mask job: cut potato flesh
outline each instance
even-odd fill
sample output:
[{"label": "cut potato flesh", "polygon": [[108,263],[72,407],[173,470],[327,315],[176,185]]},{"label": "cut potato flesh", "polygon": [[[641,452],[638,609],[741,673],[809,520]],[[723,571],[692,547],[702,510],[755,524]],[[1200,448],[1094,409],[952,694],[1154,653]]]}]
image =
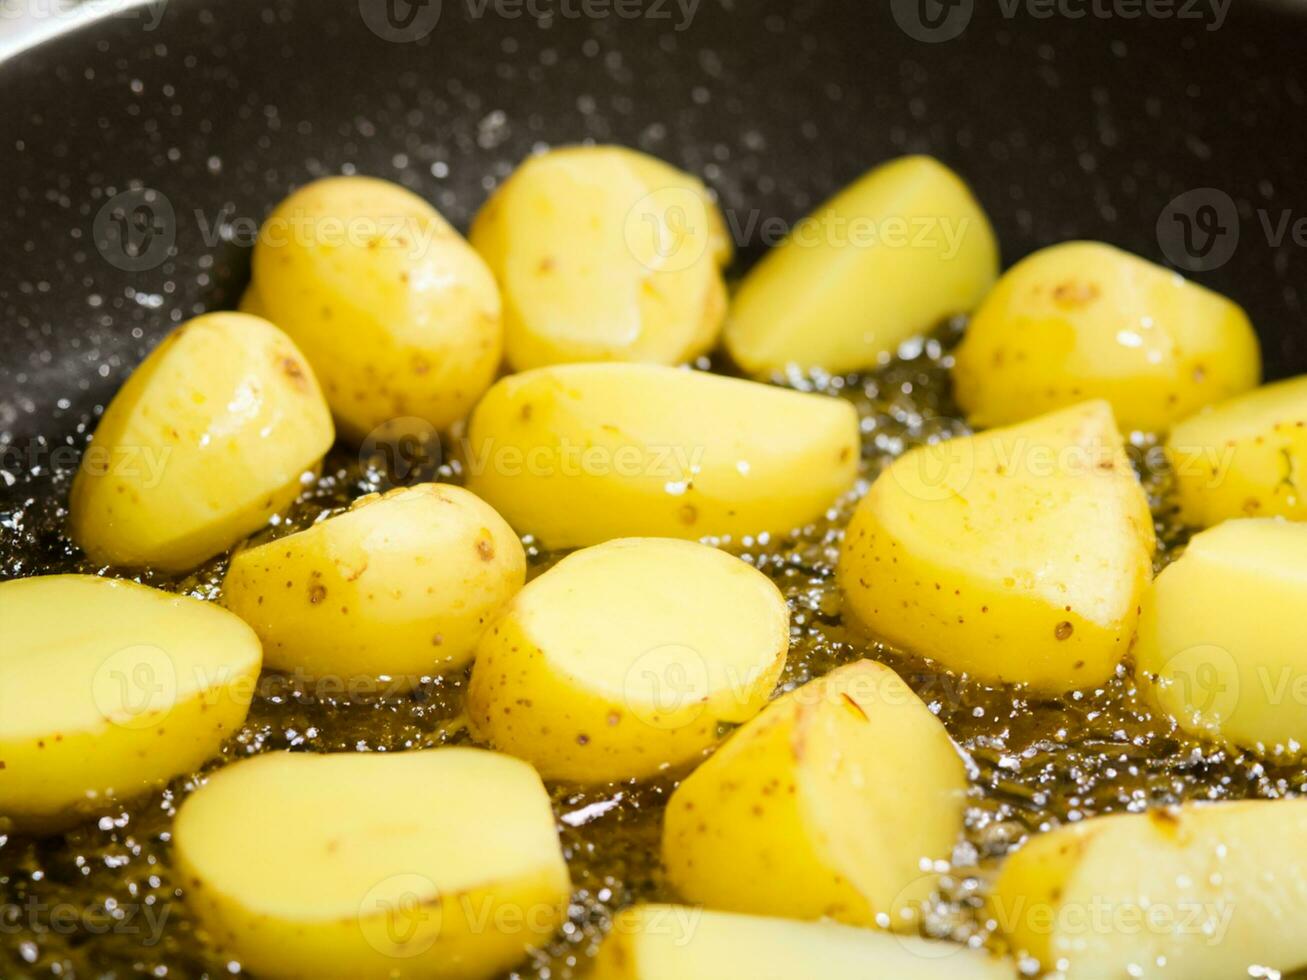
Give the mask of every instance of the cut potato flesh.
[{"label": "cut potato flesh", "polygon": [[545,777],[590,782],[645,776],[694,759],[715,742],[720,722],[745,722],[764,706],[782,670],[788,645],[788,609],[778,589],[765,576],[740,559],[701,544],[671,539],[620,539],[574,553],[528,585],[513,600],[479,645],[468,696],[469,719],[476,733],[496,747],[531,761]]},{"label": "cut potato flesh", "polygon": [[1284,973],[1307,964],[1307,933],[1300,927],[1307,918],[1307,798],[1207,804],[1094,818],[1034,837],[1005,861],[991,896],[988,912],[1015,949],[1070,980],[1098,980],[1105,977],[1170,978],[1177,980],[1220,980],[1249,975],[1249,964]]},{"label": "cut potato flesh", "polygon": [[1299,757],[1307,748],[1307,537],[1307,525],[1265,518],[1229,521],[1193,537],[1182,556],[1162,571],[1146,596],[1134,652],[1141,685],[1161,711],[1189,732],[1286,760]]},{"label": "cut potato flesh", "polygon": [[424,484],[359,499],[349,510],[302,531],[235,554],[223,586],[223,602],[253,626],[263,640],[267,665],[316,679],[333,678],[349,683],[383,676],[408,681],[465,666],[491,617],[524,583],[526,559],[519,539],[493,509],[465,489],[441,484]]},{"label": "cut potato flesh", "polygon": [[799,223],[780,245],[768,253],[742,282],[729,311],[725,340],[732,357],[751,374],[766,374],[793,366],[839,373],[876,366],[905,340],[933,329],[951,316],[973,310],[998,276],[998,249],[989,221],[961,179],[938,161],[921,155],[893,160],[867,173]]},{"label": "cut potato flesh", "polygon": [[27,832],[56,831],[197,768],[243,725],[262,661],[258,639],[246,624],[216,605],[127,582],[82,575],[56,575],[13,580],[0,584],[0,821]]},{"label": "cut potato flesh", "polygon": [[1265,386],[1220,404],[1175,426],[1166,444],[1166,454],[1171,467],[1181,520],[1192,526],[1208,527],[1230,518],[1279,516],[1307,522],[1307,376]]},{"label": "cut potato flesh", "polygon": [[570,886],[547,794],[535,773],[523,762],[479,749],[445,748],[392,754],[268,754],[220,770],[180,808],[173,831],[177,881],[210,941],[261,977],[354,980],[367,977],[473,980],[498,976],[547,939],[564,919]]},{"label": "cut potato flesh", "polygon": [[1147,500],[1126,456],[1109,406],[1095,401],[1019,425],[914,449],[880,475],[846,529],[838,576],[850,610],[879,637],[989,682],[1020,682],[1052,694],[1097,685],[1113,674],[1132,636],[1142,591],[1150,578],[1154,533]]},{"label": "cut potato flesh", "polygon": [[962,827],[967,782],[963,759],[936,717],[889,667],[865,660],[842,667],[781,697],[737,732],[675,791],[666,810],[662,853],[670,884],[688,901],[718,909],[804,919],[831,918],[848,924],[900,928],[914,926],[920,905],[936,885],[935,864],[948,859]]},{"label": "cut potato flesh", "polygon": [[856,410],[842,400],[668,367],[628,364],[587,364],[538,369],[500,380],[479,405],[470,424],[468,487],[493,505],[519,533],[532,533],[551,549],[584,546],[619,537],[647,535],[696,539],[708,536],[784,533],[819,518],[855,481],[860,442]]},{"label": "cut potato flesh", "polygon": [[830,923],[812,923],[711,911],[690,906],[640,905],[620,912],[598,955],[592,980],[723,980],[732,976],[756,980],[958,980],[1013,980],[1016,976],[1015,964],[956,944],[883,933]]},{"label": "cut potato flesh", "polygon": [[1202,407],[1251,389],[1261,381],[1259,341],[1244,311],[1232,301],[1134,255],[1098,242],[1067,242],[1038,251],[1005,273],[974,315],[956,352],[953,374],[957,399],[974,425],[991,426],[1013,423],[1089,399],[1100,398],[1110,402],[1119,423],[1128,430],[1163,431]]},{"label": "cut potato flesh", "polygon": [[71,493],[69,533],[95,562],[182,572],[232,546],[291,503],[300,492],[303,473],[316,467],[335,437],[329,413],[311,369],[295,345],[269,322],[245,314],[221,313],[198,317],[169,334],[135,371],[109,405],[84,456]]}]

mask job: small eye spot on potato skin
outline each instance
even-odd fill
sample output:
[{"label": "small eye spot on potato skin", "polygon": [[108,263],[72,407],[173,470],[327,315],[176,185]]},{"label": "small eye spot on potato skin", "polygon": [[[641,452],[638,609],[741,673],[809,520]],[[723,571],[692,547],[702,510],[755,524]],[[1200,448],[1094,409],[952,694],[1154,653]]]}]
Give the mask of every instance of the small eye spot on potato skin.
[{"label": "small eye spot on potato skin", "polygon": [[679,509],[678,514],[681,521],[687,525],[692,525],[697,522],[698,514],[697,508],[691,504],[685,504]]},{"label": "small eye spot on potato skin", "polygon": [[315,582],[309,586],[308,592],[309,602],[314,605],[320,604],[325,598],[327,591],[325,587],[320,583]]},{"label": "small eye spot on potato skin", "polygon": [[478,539],[476,546],[477,552],[482,561],[488,562],[494,559],[495,551],[493,541],[488,537],[489,532],[486,531],[487,536]]},{"label": "small eye spot on potato skin", "polygon": [[1054,635],[1057,640],[1062,641],[1066,640],[1073,634],[1074,628],[1073,624],[1068,621],[1062,621],[1055,626]]},{"label": "small eye spot on potato skin", "polygon": [[1052,294],[1054,302],[1060,307],[1072,309],[1087,305],[1097,299],[1100,293],[1096,284],[1070,280],[1056,286],[1053,290]]},{"label": "small eye spot on potato skin", "polygon": [[308,385],[306,372],[303,367],[295,358],[288,356],[282,356],[279,365],[282,372],[298,390],[303,391],[307,390]]}]

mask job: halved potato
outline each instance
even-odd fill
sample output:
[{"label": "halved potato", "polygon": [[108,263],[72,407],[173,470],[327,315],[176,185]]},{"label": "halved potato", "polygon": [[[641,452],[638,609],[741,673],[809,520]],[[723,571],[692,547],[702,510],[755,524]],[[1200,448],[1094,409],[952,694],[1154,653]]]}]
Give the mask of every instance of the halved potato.
[{"label": "halved potato", "polygon": [[1069,242],[1040,250],[1017,264],[1002,277],[974,315],[956,352],[953,374],[957,399],[973,424],[986,427],[1016,422],[1089,399],[1110,401],[1119,423],[1128,430],[1163,431],[1200,408],[1255,387],[1262,377],[1258,340],[1244,311],[1232,301],[1134,255],[1098,242]]},{"label": "halved potato", "polygon": [[1037,959],[1042,967],[1070,980],[1097,980],[1104,977],[1171,978],[1178,980],[1219,980],[1248,975],[1250,965],[1287,972],[1307,963],[1307,933],[1298,926],[1307,919],[1307,798],[1202,804],[1093,818],[1033,837],[1005,861],[989,900],[988,913],[1016,951]]},{"label": "halved potato", "polygon": [[320,179],[291,194],[263,223],[253,255],[251,301],[300,345],[320,380],[343,437],[358,442],[377,429],[400,435],[406,419],[414,426],[442,429],[463,418],[494,378],[502,348],[501,301],[492,275],[476,251],[425,200],[395,184],[371,177],[351,176]]},{"label": "halved potato", "polygon": [[1262,387],[1214,406],[1174,426],[1166,444],[1182,521],[1193,526],[1208,527],[1230,518],[1279,516],[1307,522],[1307,375]]},{"label": "halved potato", "polygon": [[549,938],[565,917],[570,888],[549,799],[537,775],[523,762],[474,748],[443,748],[390,754],[267,754],[221,769],[179,809],[173,830],[176,881],[210,942],[261,977],[314,980],[372,977],[474,980],[500,975]]},{"label": "halved potato", "polygon": [[998,276],[998,248],[988,218],[963,181],[944,165],[927,156],[908,156],[877,166],[801,221],[780,245],[768,253],[742,282],[729,310],[725,341],[731,355],[748,373],[765,374],[793,365],[839,373],[875,366],[909,337],[930,331],[952,315],[972,311]]},{"label": "halved potato", "polygon": [[265,320],[239,313],[214,313],[196,318],[169,334],[133,373],[106,409],[80,465],[70,497],[69,533],[96,563],[184,571],[230,547],[292,502],[300,491],[302,474],[316,467],[334,439],[329,411],[305,358],[287,336]]},{"label": "halved potato", "polygon": [[468,718],[476,734],[496,747],[531,761],[546,778],[594,782],[645,776],[693,759],[716,741],[718,724],[745,722],[765,705],[783,667],[788,644],[788,609],[775,584],[739,558],[701,544],[671,539],[619,539],[574,553],[536,579],[517,595],[478,646],[468,697]]},{"label": "halved potato", "polygon": [[1019,425],[917,448],[896,461],[876,480],[846,528],[838,574],[848,608],[876,634],[900,646],[988,682],[1028,684],[1039,691],[1055,693],[1098,685],[1113,673],[1131,640],[1141,594],[1150,577],[1155,539],[1148,501],[1128,461],[1110,408],[1101,400],[1071,408]]},{"label": "halved potato", "polygon": [[515,370],[582,361],[615,360],[673,364],[688,361],[712,348],[726,309],[726,291],[721,270],[730,260],[732,248],[721,214],[700,180],[645,154],[615,146],[568,146],[527,158],[477,214],[469,238],[495,274],[504,295],[506,359]]},{"label": "halved potato", "polygon": [[534,535],[550,548],[582,547],[617,537],[645,535],[696,539],[709,536],[787,532],[819,517],[855,481],[860,445],[857,411],[846,401],[670,367],[629,364],[582,364],[539,369],[501,379],[478,405],[469,429],[468,487],[492,504],[517,531]]},{"label": "halved potato", "polygon": [[1015,964],[957,944],[887,934],[831,923],[813,923],[712,911],[689,906],[643,905],[626,909],[617,916],[596,960],[592,980],[721,980],[728,977],[747,977],[753,980],[849,980],[1014,980]]},{"label": "halved potato", "polygon": [[334,677],[349,680],[385,676],[414,682],[420,677],[465,666],[492,615],[521,587],[525,579],[525,555],[518,538],[494,510],[470,492],[454,486],[428,483],[361,498],[347,511],[302,531],[235,554],[223,584],[223,603],[253,626],[263,642],[267,665],[313,678]]},{"label": "halved potato", "polygon": [[1245,519],[1225,522],[1192,538],[1181,557],[1163,569],[1145,596],[1134,653],[1141,686],[1160,709],[1188,732],[1290,760],[1307,751],[1307,542],[1307,525],[1271,519]]},{"label": "halved potato", "polygon": [[949,859],[962,826],[967,781],[963,758],[936,717],[890,668],[865,659],[842,667],[779,698],[737,732],[674,791],[665,814],[662,854],[669,881],[685,900],[719,909],[803,919],[830,918],[853,925],[910,928],[916,923],[919,905],[935,888],[934,863]]},{"label": "halved potato", "polygon": [[261,656],[258,638],[241,620],[213,604],[128,582],[84,575],[52,575],[0,582],[0,834],[7,823],[21,832],[55,832],[199,767],[243,724],[259,675]]}]

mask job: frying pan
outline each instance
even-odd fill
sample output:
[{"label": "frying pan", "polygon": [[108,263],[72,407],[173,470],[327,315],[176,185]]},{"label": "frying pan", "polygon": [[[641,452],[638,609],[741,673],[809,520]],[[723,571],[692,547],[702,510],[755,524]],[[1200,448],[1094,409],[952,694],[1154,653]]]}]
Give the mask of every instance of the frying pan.
[{"label": "frying pan", "polygon": [[[764,251],[767,218],[793,220],[876,162],[911,151],[937,155],[967,178],[994,221],[1007,265],[1043,245],[1071,238],[1101,239],[1176,268],[1244,305],[1261,335],[1268,379],[1307,371],[1307,15],[1299,5],[1258,3],[1004,0],[853,2],[849,0],[627,0],[433,0],[413,6],[403,0],[161,0],[67,31],[0,64],[0,579],[42,568],[68,548],[38,517],[56,511],[96,413],[164,332],[199,312],[233,306],[246,280],[254,225],[291,188],[319,175],[353,171],[387,177],[414,188],[461,228],[515,163],[540,145],[589,140],[636,146],[703,176],[719,195],[739,245],[738,272]],[[0,974],[21,976],[23,967],[0,958]]]}]

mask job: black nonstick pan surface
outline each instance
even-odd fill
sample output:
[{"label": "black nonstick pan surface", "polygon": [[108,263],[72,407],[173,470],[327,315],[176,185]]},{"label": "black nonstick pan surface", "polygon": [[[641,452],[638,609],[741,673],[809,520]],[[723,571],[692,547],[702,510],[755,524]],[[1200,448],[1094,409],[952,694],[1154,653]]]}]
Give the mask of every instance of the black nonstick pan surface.
[{"label": "black nonstick pan surface", "polygon": [[[768,218],[795,219],[875,163],[910,151],[934,154],[966,177],[996,226],[1006,266],[1041,246],[1072,238],[1102,239],[1174,268],[1235,299],[1248,311],[1262,340],[1267,379],[1307,372],[1307,6],[1299,3],[987,0],[860,2],[516,0],[284,0],[161,0],[70,31],[0,62],[0,535],[0,578],[35,573],[76,557],[49,525],[98,411],[161,335],[197,313],[234,306],[245,283],[256,224],[289,190],[319,175],[356,172],[386,177],[418,190],[463,230],[496,183],[534,147],[586,140],[634,145],[702,176],[717,192],[733,228],[741,272],[768,247]],[[156,942],[84,929],[24,946],[22,934],[0,930],[0,977],[63,975],[192,976],[210,970],[179,915]],[[101,826],[36,845],[0,838],[0,902],[23,903],[42,878],[64,875],[82,911],[117,888],[107,856],[141,857],[128,829]],[[594,912],[604,881],[587,879],[583,915]],[[142,820],[140,835],[166,833],[166,822]]]}]

